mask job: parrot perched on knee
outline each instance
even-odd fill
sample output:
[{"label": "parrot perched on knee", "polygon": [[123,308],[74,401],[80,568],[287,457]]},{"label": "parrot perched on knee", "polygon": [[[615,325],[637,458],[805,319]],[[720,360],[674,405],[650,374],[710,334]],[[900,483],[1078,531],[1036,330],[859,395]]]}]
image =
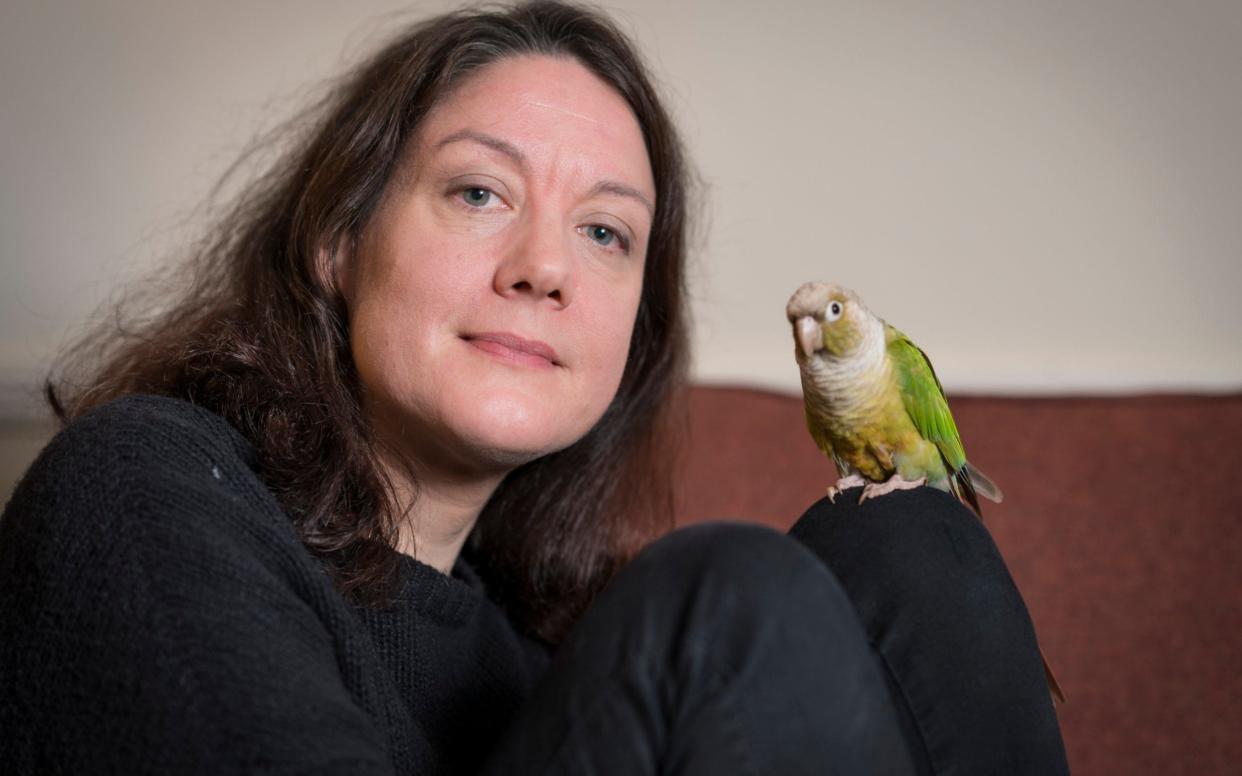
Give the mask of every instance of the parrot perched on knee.
[{"label": "parrot perched on knee", "polygon": [[[808,429],[817,446],[833,461],[841,478],[827,490],[831,501],[848,488],[863,486],[860,502],[897,490],[929,485],[951,493],[966,503],[982,519],[978,495],[999,503],[1003,497],[1000,488],[969,462],[940,383],[926,354],[907,336],[871,312],[853,291],[831,283],[812,282],[802,285],[789,300],[785,311],[793,330],[796,360],[800,370]],[[1051,692],[1064,703],[1064,697],[1045,659],[1044,666]]]},{"label": "parrot perched on knee", "polygon": [[808,429],[817,446],[832,459],[842,477],[829,491],[830,499],[849,487],[864,486],[860,502],[899,489],[907,489],[927,484],[958,496],[981,516],[978,494],[998,503],[1003,498],[1000,489],[968,461],[941,386],[927,356],[908,337],[870,311],[853,291],[831,283],[813,282],[802,285],[789,300],[786,311],[794,332],[796,360],[800,369]]}]

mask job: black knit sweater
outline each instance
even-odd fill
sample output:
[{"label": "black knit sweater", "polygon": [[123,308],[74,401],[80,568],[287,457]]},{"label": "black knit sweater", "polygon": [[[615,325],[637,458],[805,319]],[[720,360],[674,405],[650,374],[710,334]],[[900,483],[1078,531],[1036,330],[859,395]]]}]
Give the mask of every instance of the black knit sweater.
[{"label": "black knit sweater", "polygon": [[288,772],[293,773],[466,773],[476,769],[548,663],[545,649],[519,635],[464,562],[449,576],[402,555],[400,594],[388,610],[356,608],[337,592],[323,568],[306,550],[273,495],[253,472],[254,451],[240,434],[220,417],[184,401],[137,395],[112,402],[73,423],[50,443],[20,483],[0,520],[0,773]]}]

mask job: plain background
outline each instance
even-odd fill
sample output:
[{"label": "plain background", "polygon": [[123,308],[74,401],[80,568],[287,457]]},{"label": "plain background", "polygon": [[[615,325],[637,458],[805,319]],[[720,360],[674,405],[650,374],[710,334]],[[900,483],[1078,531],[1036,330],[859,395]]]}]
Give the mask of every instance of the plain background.
[{"label": "plain background", "polygon": [[[1241,388],[1242,182],[1242,2],[1086,2],[695,2],[628,0],[604,6],[638,41],[673,109],[702,183],[697,194],[703,213],[692,269],[697,379],[798,390],[784,303],[799,283],[815,278],[842,281],[925,348],[949,391],[1014,395],[1236,390]],[[7,489],[47,434],[32,394],[56,352],[132,279],[171,260],[203,228],[203,198],[221,174],[261,132],[279,123],[401,26],[451,4],[363,1],[213,2],[58,0],[0,5],[0,420],[0,487]]]}]

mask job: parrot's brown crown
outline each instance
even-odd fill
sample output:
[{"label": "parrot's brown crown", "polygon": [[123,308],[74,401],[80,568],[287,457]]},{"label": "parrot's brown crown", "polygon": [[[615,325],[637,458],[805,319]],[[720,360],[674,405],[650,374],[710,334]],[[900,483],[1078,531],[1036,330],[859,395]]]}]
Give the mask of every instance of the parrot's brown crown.
[{"label": "parrot's brown crown", "polygon": [[792,324],[802,317],[810,316],[818,320],[823,320],[825,310],[830,300],[849,301],[860,305],[859,297],[852,291],[834,283],[815,281],[806,283],[797,289],[788,301],[786,309],[787,318]]}]

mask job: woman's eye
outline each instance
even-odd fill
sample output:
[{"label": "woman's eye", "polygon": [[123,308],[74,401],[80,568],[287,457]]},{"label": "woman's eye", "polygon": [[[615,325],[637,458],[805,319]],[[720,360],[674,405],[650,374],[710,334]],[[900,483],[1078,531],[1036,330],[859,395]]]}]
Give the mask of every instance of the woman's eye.
[{"label": "woman's eye", "polygon": [[603,247],[608,247],[616,245],[622,250],[628,250],[628,244],[623,236],[611,228],[597,224],[585,226],[584,231],[589,239]]},{"label": "woman's eye", "polygon": [[615,233],[606,227],[598,225],[593,225],[588,227],[588,236],[597,243],[607,246],[613,242],[615,238]]},{"label": "woman's eye", "polygon": [[462,190],[461,195],[463,201],[467,204],[473,207],[484,207],[489,203],[494,195],[488,189],[480,187],[470,187]]}]

